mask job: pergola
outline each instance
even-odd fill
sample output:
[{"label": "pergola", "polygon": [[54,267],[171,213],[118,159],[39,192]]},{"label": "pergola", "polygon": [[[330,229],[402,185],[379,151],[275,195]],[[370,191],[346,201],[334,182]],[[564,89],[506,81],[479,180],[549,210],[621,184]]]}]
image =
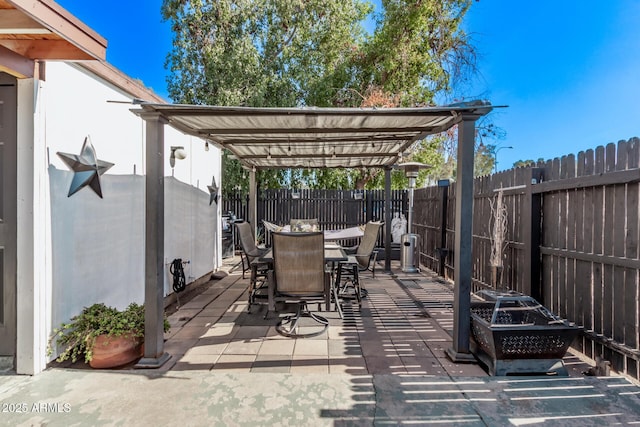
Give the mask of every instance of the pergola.
[{"label": "pergola", "polygon": [[[283,168],[297,168],[376,167],[385,169],[386,185],[385,223],[390,226],[390,171],[412,144],[428,135],[440,133],[458,124],[456,192],[454,321],[453,346],[446,352],[453,361],[474,361],[469,351],[470,299],[472,259],[471,255],[475,121],[495,108],[487,101],[474,101],[439,107],[402,108],[255,108],[141,103],[139,109],[131,110],[146,121],[146,220],[145,265],[145,353],[139,367],[160,367],[168,358],[163,345],[164,199],[163,174],[164,158],[164,126],[168,124],[184,133],[201,138],[219,147],[228,149],[250,173],[250,207],[249,222],[255,227],[256,211],[256,187],[255,172],[260,169]],[[386,232],[386,254],[390,253],[390,232]],[[389,257],[385,266],[389,271]]]}]

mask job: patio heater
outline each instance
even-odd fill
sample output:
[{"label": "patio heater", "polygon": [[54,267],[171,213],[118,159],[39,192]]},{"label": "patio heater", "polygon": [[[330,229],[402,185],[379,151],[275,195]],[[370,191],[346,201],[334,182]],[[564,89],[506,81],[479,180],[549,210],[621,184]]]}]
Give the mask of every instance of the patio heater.
[{"label": "patio heater", "polygon": [[414,190],[419,171],[431,167],[428,165],[416,162],[408,162],[397,165],[403,170],[409,182],[409,197],[408,216],[407,233],[401,236],[401,270],[406,273],[417,273],[419,270],[419,250],[420,244],[419,239],[419,235],[411,233],[413,217]]}]

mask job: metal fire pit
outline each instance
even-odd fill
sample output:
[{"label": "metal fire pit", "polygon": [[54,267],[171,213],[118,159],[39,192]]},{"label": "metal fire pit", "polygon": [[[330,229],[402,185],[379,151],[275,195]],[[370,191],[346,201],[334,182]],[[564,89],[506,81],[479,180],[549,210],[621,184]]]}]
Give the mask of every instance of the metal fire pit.
[{"label": "metal fire pit", "polygon": [[571,343],[580,332],[581,328],[553,314],[530,296],[514,292],[501,292],[485,290],[475,294],[482,302],[471,302],[471,327],[472,337],[470,349],[475,356],[488,367],[490,375],[502,376],[512,374],[530,374],[537,373],[544,374],[569,375],[562,360]]}]

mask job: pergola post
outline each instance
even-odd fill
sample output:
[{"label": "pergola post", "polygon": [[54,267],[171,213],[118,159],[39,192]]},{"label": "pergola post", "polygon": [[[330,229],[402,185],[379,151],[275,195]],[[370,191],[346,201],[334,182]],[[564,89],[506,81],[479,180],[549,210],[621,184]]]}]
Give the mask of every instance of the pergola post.
[{"label": "pergola post", "polygon": [[470,352],[470,310],[472,271],[472,234],[474,167],[475,121],[482,115],[469,113],[463,113],[461,122],[458,126],[457,168],[456,181],[456,207],[454,253],[454,317],[452,346],[446,353],[453,362],[475,362],[475,358]]},{"label": "pergola post", "polygon": [[256,172],[255,168],[249,171],[249,199],[248,214],[249,218],[245,219],[252,225],[254,236],[257,236],[257,197],[257,189]]},{"label": "pergola post", "polygon": [[391,272],[391,167],[385,167],[385,200],[384,204],[385,220],[384,218],[385,223],[384,228],[385,226],[385,243],[384,241],[385,249],[385,272]]},{"label": "pergola post", "polygon": [[164,350],[164,202],[164,126],[167,122],[159,113],[151,112],[144,112],[139,115],[146,123],[146,167],[145,190],[145,329],[144,356],[135,367],[142,368],[157,368],[163,365],[170,357]]}]

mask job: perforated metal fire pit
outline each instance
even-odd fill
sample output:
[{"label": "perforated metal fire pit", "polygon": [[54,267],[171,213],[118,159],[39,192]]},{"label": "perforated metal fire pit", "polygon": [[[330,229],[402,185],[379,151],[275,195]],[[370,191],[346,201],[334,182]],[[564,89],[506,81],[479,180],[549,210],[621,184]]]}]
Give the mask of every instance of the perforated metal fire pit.
[{"label": "perforated metal fire pit", "polygon": [[550,373],[561,375],[569,375],[562,360],[571,343],[580,332],[581,328],[553,314],[533,298],[516,292],[501,292],[485,290],[475,294],[482,302],[471,302],[471,325],[472,337],[470,349],[488,368],[490,374],[499,376],[513,374]]}]

